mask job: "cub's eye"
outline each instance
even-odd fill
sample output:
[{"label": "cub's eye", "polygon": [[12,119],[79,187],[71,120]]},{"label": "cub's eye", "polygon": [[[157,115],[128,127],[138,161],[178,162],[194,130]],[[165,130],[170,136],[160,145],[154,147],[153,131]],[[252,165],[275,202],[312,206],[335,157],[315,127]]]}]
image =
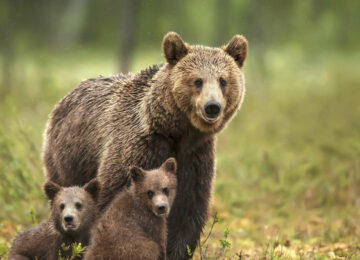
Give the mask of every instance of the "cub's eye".
[{"label": "cub's eye", "polygon": [[76,202],[75,205],[76,209],[80,210],[82,208],[82,204],[78,202]]},{"label": "cub's eye", "polygon": [[65,207],[64,203],[61,203],[60,206],[60,208],[62,211]]},{"label": "cub's eye", "polygon": [[154,194],[153,191],[149,190],[148,192],[147,190],[147,194],[149,198],[149,199],[153,199],[152,198]]},{"label": "cub's eye", "polygon": [[202,87],[203,83],[203,80],[201,79],[197,79],[194,81],[194,85],[199,88]]},{"label": "cub's eye", "polygon": [[225,87],[227,84],[226,80],[221,77],[220,76],[219,83],[220,81],[220,86],[223,87]]},{"label": "cub's eye", "polygon": [[169,190],[166,186],[164,189],[163,187],[163,193],[168,196],[169,194]]}]

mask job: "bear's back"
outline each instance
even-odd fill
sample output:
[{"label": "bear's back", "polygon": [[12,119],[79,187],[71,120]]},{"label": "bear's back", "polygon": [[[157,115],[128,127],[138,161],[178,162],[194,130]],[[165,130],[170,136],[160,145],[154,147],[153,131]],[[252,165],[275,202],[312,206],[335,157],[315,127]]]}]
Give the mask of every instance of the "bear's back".
[{"label": "bear's back", "polygon": [[39,226],[29,228],[22,232],[18,236],[14,241],[9,253],[8,260],[15,259],[20,256],[28,257],[30,259],[35,259],[44,260],[46,259],[53,260],[57,259],[58,251],[57,249],[60,248],[61,240],[61,234],[57,231],[56,231],[51,222],[45,222],[38,225]]},{"label": "bear's back", "polygon": [[[43,160],[45,165],[47,179],[54,181],[64,186],[83,185],[91,179],[95,177],[99,166],[99,162],[107,142],[110,142],[114,129],[123,131],[139,118],[137,114],[137,107],[143,98],[150,89],[150,81],[159,69],[156,65],[136,75],[129,74],[125,75],[121,74],[116,76],[108,77],[100,77],[83,81],[80,85],[61,100],[52,113],[50,117],[45,135],[44,143]],[[120,127],[114,127],[114,124],[120,124]]]}]

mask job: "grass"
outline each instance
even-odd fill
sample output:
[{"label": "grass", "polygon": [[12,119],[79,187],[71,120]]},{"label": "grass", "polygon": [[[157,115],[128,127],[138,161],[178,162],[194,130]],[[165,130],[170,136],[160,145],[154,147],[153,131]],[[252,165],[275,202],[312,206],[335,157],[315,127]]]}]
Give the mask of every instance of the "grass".
[{"label": "grass", "polygon": [[[267,51],[261,63],[251,55],[246,67],[247,83],[247,95],[242,108],[226,130],[218,136],[217,155],[217,175],[215,180],[212,216],[217,212],[218,222],[211,228],[213,223],[210,219],[204,232],[203,241],[209,235],[202,249],[202,259],[360,259],[360,193],[359,189],[360,183],[360,76],[358,72],[360,53],[341,53],[305,55],[297,48],[289,47],[283,49]],[[16,61],[17,68],[11,92],[0,104],[0,204],[0,257],[5,255],[17,232],[46,219],[49,212],[47,202],[42,192],[43,176],[40,156],[43,132],[48,115],[59,99],[78,84],[81,80],[101,74],[106,75],[115,73],[115,62],[111,55],[80,51],[75,55],[52,56],[42,55],[32,55]],[[162,61],[159,54],[140,53],[136,57],[134,71]],[[195,259],[200,259],[200,253],[198,249],[194,253]]]}]

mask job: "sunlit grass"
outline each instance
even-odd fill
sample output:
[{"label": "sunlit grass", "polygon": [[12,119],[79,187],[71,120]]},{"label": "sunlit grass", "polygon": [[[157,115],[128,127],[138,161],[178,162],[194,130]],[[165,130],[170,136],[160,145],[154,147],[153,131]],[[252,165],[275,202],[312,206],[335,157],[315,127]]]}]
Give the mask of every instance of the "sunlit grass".
[{"label": "sunlit grass", "polygon": [[[225,230],[230,230],[226,239],[230,244],[225,255],[232,258],[303,259],[343,256],[349,258],[359,256],[360,232],[358,221],[360,217],[360,109],[359,101],[360,95],[359,54],[339,54],[306,56],[294,46],[283,50],[276,50],[266,53],[263,62],[250,57],[246,67],[247,83],[247,95],[241,110],[226,130],[218,136],[217,149],[217,174],[215,183],[212,214],[218,213],[220,222],[216,224],[207,243],[209,260],[216,256],[221,248]],[[51,57],[29,57],[17,62],[17,69],[13,88],[9,96],[0,105],[0,205],[4,205],[0,213],[0,255],[4,255],[17,232],[47,218],[48,206],[42,191],[43,176],[40,156],[43,132],[48,115],[58,100],[85,78],[116,73],[115,58],[108,54],[89,53],[84,51],[75,56]],[[136,54],[132,71],[137,71],[162,60],[157,51]],[[200,256],[197,250],[195,256]]]}]

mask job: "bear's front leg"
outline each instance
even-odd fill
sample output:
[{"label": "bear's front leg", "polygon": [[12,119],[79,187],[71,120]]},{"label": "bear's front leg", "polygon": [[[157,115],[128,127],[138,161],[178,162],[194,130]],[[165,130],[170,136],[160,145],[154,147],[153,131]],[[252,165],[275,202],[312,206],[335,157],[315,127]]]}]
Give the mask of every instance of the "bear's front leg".
[{"label": "bear's front leg", "polygon": [[194,251],[200,238],[203,228],[206,223],[208,216],[209,205],[211,194],[212,182],[214,174],[214,151],[213,140],[208,140],[193,151],[182,151],[177,155],[178,167],[178,185],[177,194],[168,219],[168,226],[167,259],[189,259]]}]

